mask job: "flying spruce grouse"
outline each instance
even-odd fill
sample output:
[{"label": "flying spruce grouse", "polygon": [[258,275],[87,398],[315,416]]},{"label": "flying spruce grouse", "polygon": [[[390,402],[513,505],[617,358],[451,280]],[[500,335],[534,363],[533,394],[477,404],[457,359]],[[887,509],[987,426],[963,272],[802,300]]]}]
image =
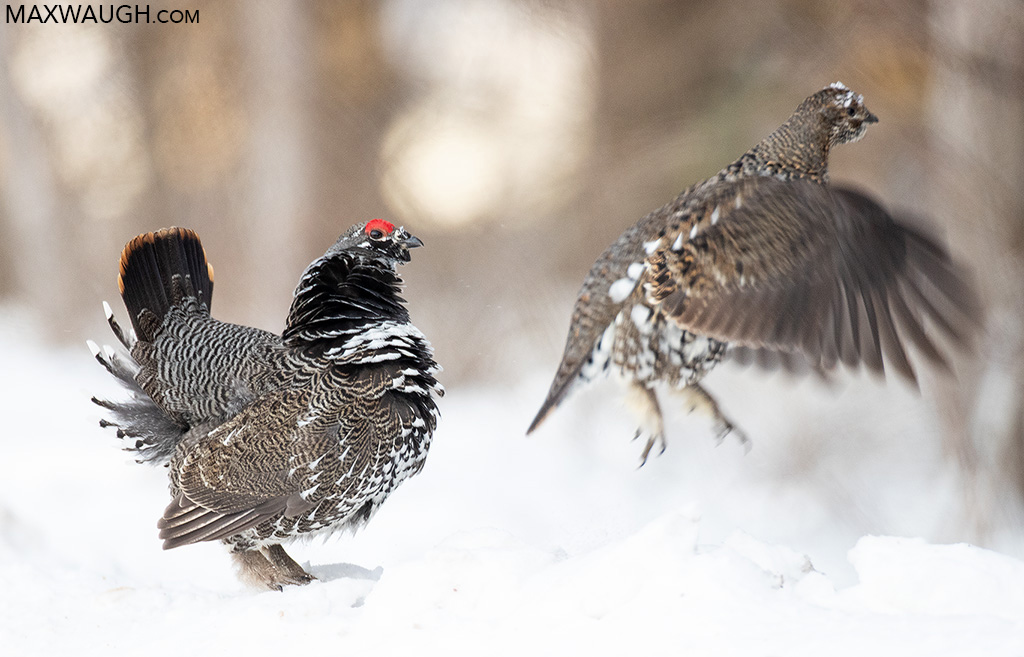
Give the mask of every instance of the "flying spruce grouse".
[{"label": "flying spruce grouse", "polygon": [[228,545],[245,581],[272,589],[313,579],[286,554],[280,543],[296,536],[359,528],[401,482],[422,468],[438,418],[434,397],[443,395],[430,345],[411,321],[398,292],[402,283],[395,266],[410,260],[409,249],[423,242],[388,222],[378,219],[351,228],[301,275],[282,336],[253,328],[220,322],[209,315],[214,275],[196,233],[176,227],[136,236],[122,250],[118,282],[134,331],[126,335],[104,303],[110,328],[131,354],[90,344],[96,359],[132,393],[127,401],[93,400],[111,413],[100,425],[113,426],[140,460],[169,466],[171,501],[158,524],[165,549],[216,539]]},{"label": "flying spruce grouse", "polygon": [[903,343],[911,344],[929,361],[945,367],[945,356],[933,337],[936,332],[956,346],[968,342],[978,324],[978,306],[971,286],[942,246],[916,228],[894,220],[880,205],[860,192],[828,185],[828,153],[833,146],[858,140],[877,118],[865,108],[862,97],[838,82],[808,97],[779,128],[712,178],[688,188],[668,204],[640,219],[599,257],[587,275],[574,307],[565,351],[546,399],[527,432],[532,432],[579,384],[613,371],[628,382],[630,399],[642,418],[636,437],[646,436],[643,463],[656,443],[665,448],[663,421],[654,386],[660,382],[682,395],[690,409],[700,409],[712,416],[719,440],[736,428],[698,382],[726,355],[796,370],[830,371],[840,362],[881,372],[885,363],[916,385],[916,377]]}]

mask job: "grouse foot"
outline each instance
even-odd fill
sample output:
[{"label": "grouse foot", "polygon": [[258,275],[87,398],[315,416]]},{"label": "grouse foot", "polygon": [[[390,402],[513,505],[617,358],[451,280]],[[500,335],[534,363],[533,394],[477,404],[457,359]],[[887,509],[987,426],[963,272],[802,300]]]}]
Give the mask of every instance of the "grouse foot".
[{"label": "grouse foot", "polygon": [[254,587],[280,591],[287,585],[306,585],[317,578],[307,572],[287,554],[280,543],[258,549],[233,552],[232,556],[239,570],[239,578]]},{"label": "grouse foot", "polygon": [[646,437],[646,442],[641,457],[640,468],[645,464],[655,444],[659,445],[659,455],[665,451],[667,444],[665,438],[663,416],[654,390],[638,382],[634,382],[629,385],[628,404],[640,420],[640,425],[633,438],[633,441],[641,437]]},{"label": "grouse foot", "polygon": [[715,433],[716,444],[721,444],[727,435],[733,434],[744,448],[745,452],[749,452],[751,448],[751,443],[748,437],[722,412],[714,398],[698,384],[694,383],[675,390],[686,401],[688,414],[696,411],[712,420]]}]

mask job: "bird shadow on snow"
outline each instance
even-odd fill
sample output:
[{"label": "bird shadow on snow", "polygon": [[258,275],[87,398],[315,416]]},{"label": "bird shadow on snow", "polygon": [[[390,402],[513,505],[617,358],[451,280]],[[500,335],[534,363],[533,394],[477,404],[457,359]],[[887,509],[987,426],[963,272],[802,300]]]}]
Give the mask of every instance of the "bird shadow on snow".
[{"label": "bird shadow on snow", "polygon": [[347,583],[346,589],[352,589],[353,598],[351,602],[351,607],[356,608],[362,606],[366,598],[376,585],[383,573],[383,569],[380,565],[371,570],[355,564],[343,563],[312,565],[307,561],[303,567],[322,584],[338,581]]},{"label": "bird shadow on snow", "polygon": [[355,564],[343,563],[312,565],[307,563],[304,568],[322,582],[328,582],[341,579],[356,580],[379,581],[383,573],[383,569],[380,565],[371,570]]}]

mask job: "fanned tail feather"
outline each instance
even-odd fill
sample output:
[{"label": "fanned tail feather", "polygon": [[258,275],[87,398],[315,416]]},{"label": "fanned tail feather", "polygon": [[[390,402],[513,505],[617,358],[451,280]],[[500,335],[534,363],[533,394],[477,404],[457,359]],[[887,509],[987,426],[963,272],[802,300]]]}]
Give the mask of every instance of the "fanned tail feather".
[{"label": "fanned tail feather", "polygon": [[92,401],[110,413],[99,422],[102,427],[115,427],[118,437],[124,440],[126,450],[134,453],[138,461],[164,464],[170,459],[178,442],[189,428],[172,419],[153,401],[136,380],[140,367],[130,353],[139,340],[152,341],[166,313],[189,297],[195,297],[208,310],[212,294],[213,271],[207,260],[198,236],[191,230],[173,227],[139,235],[127,243],[121,254],[118,285],[132,324],[132,329],[126,332],[115,319],[109,304],[103,303],[105,316],[113,334],[123,348],[100,347],[91,341],[87,343],[97,361],[128,390],[129,396],[127,400],[113,401],[93,397]]},{"label": "fanned tail feather", "polygon": [[[187,429],[170,419],[141,388],[134,378],[140,367],[128,353],[105,346],[101,349],[95,342],[87,341],[88,345],[97,361],[127,389],[130,395],[128,399],[116,402],[92,396],[92,402],[109,411],[109,417],[100,420],[100,427],[115,427],[118,438],[124,440],[126,451],[133,452],[139,462],[166,463],[172,454],[177,443]],[[119,340],[124,334],[111,315],[108,319]]]},{"label": "fanned tail feather", "polygon": [[126,244],[121,254],[118,285],[135,332],[140,340],[151,341],[165,314],[186,297],[194,296],[208,311],[211,303],[213,284],[213,269],[208,263],[198,235],[190,229],[172,227],[136,236]]}]

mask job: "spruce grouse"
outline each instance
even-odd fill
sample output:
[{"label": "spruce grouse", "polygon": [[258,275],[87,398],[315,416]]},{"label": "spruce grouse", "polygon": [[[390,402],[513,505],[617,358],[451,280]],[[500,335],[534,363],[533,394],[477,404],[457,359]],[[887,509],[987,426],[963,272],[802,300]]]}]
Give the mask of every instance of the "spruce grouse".
[{"label": "spruce grouse", "polygon": [[946,358],[934,338],[940,333],[949,346],[969,343],[978,325],[977,299],[965,275],[939,243],[913,226],[897,220],[865,194],[828,184],[828,153],[834,145],[857,141],[877,118],[865,108],[862,97],[838,82],[808,97],[778,129],[713,177],[686,190],[668,204],[640,219],[599,257],[587,275],[574,306],[564,354],[548,394],[527,432],[531,432],[580,384],[612,371],[624,377],[642,422],[635,437],[646,436],[642,464],[656,443],[665,448],[663,421],[654,386],[660,383],[681,394],[690,409],[701,409],[713,418],[719,441],[735,427],[699,382],[725,355],[798,370],[831,371],[838,363],[883,372],[883,361],[915,385],[917,380],[904,346],[907,342],[929,361],[945,367]]},{"label": "spruce grouse", "polygon": [[434,398],[443,395],[430,343],[411,322],[399,293],[402,282],[395,267],[410,260],[409,250],[423,242],[389,222],[377,219],[350,228],[319,258],[308,266],[298,282],[283,335],[214,320],[209,313],[214,276],[197,235],[189,229],[171,228],[141,235],[128,242],[121,255],[118,284],[134,330],[125,334],[104,303],[110,328],[131,354],[89,344],[99,362],[132,393],[126,401],[93,400],[110,411],[102,426],[114,426],[139,460],[168,465],[172,500],[158,524],[165,549],[216,539],[228,544],[244,581],[273,589],[314,579],[286,554],[280,543],[291,538],[361,527],[401,482],[422,468],[439,415]]}]

